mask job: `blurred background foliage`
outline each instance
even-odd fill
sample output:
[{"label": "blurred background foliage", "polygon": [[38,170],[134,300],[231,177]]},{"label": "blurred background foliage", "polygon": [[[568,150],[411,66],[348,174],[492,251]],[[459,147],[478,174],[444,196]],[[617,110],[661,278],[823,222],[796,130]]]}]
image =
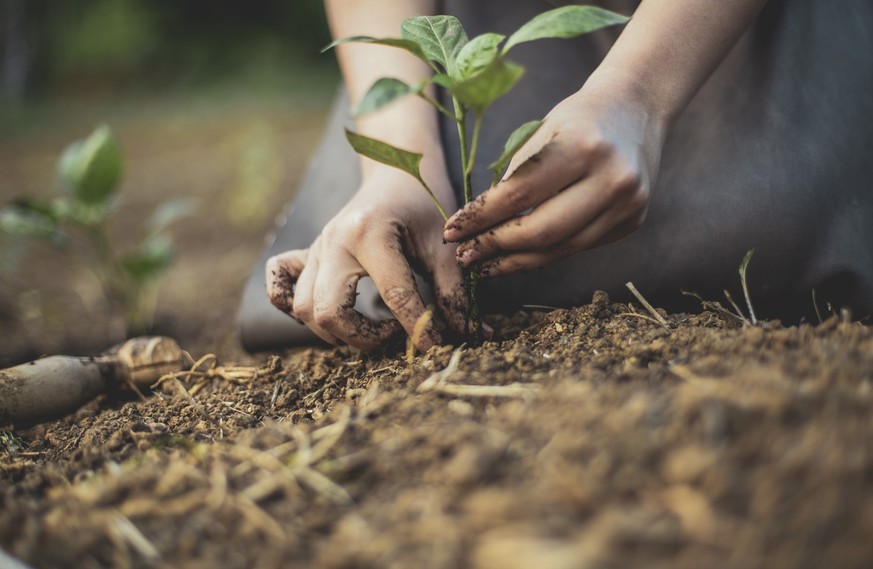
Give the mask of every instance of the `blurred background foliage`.
[{"label": "blurred background foliage", "polygon": [[[167,230],[177,247],[176,261],[156,284],[155,331],[173,336],[192,352],[219,351],[227,357],[235,348],[234,319],[242,287],[256,263],[266,235],[293,195],[319,137],[339,77],[334,55],[318,53],[330,40],[320,0],[0,0],[0,207],[20,199],[52,200],[57,194],[56,163],[63,149],[104,122],[111,126],[123,151],[123,176],[107,231],[122,252],[136,246],[140,222],[159,205],[182,197],[195,205],[195,213]],[[124,331],[94,276],[70,260],[69,252],[0,232],[0,367],[49,353],[94,354],[122,338]]]},{"label": "blurred background foliage", "polygon": [[117,96],[139,91],[209,89],[243,83],[255,89],[289,89],[302,80],[318,86],[336,79],[336,71],[331,58],[319,57],[319,48],[329,42],[321,0],[81,0],[0,0],[0,39],[3,100],[7,104],[52,96]]}]

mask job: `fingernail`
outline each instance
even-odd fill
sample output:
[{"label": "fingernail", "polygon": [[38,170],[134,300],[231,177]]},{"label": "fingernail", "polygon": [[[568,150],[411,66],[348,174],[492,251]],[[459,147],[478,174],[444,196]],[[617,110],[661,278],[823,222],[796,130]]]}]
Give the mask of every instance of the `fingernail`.
[{"label": "fingernail", "polygon": [[468,266],[480,258],[481,258],[481,254],[478,250],[470,248],[472,249],[467,249],[461,252],[459,258],[460,263],[464,266]]},{"label": "fingernail", "polygon": [[486,266],[480,268],[478,272],[481,278],[492,278],[498,274],[494,267],[490,266]]}]

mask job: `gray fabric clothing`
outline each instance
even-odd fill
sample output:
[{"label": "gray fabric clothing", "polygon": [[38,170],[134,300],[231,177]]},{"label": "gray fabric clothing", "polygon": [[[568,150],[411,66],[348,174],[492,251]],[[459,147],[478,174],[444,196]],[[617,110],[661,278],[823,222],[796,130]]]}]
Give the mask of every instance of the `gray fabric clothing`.
[{"label": "gray fabric clothing", "polygon": [[[770,0],[753,25],[688,106],[668,136],[645,225],[629,237],[532,272],[488,281],[483,287],[486,310],[510,310],[521,304],[572,305],[589,301],[594,290],[604,290],[617,299],[629,298],[623,283],[631,280],[655,304],[672,309],[696,309],[696,304],[680,294],[680,289],[695,290],[708,299],[721,299],[724,287],[739,293],[738,265],[747,249],[757,248],[749,272],[750,293],[760,316],[796,320],[814,315],[811,292],[815,289],[820,305],[849,306],[858,317],[873,312],[873,4],[869,0]],[[575,40],[546,40],[516,47],[510,56],[528,69],[517,89],[494,106],[486,117],[479,149],[483,164],[497,156],[508,134],[522,122],[543,117],[554,105],[578,89],[603,57],[620,30],[612,28]],[[288,224],[281,228],[269,254],[307,245],[356,188],[356,162],[334,124],[303,187]],[[471,37],[489,30],[509,34],[532,16],[560,3],[541,0],[516,0],[510,5],[496,1],[444,0],[443,12],[458,15]],[[259,287],[257,301],[247,288],[241,312],[244,345],[253,350],[268,347],[260,338],[281,337],[265,323],[278,317],[285,329],[298,325],[271,307],[263,293],[263,259],[259,262],[249,288]],[[446,120],[442,131],[455,188],[462,188],[455,130]],[[595,3],[629,14],[636,3],[615,1]],[[479,171],[474,177],[474,189],[487,189],[490,173]]]}]

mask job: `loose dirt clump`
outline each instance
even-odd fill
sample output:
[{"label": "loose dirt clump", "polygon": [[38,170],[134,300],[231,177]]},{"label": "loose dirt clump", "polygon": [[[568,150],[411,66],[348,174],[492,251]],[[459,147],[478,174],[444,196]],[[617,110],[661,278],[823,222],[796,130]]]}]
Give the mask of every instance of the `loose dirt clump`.
[{"label": "loose dirt clump", "polygon": [[144,400],[98,400],[68,418],[15,434],[30,442],[26,450],[0,451],[0,547],[35,567],[286,567],[576,568],[581,567],[868,567],[873,559],[868,541],[873,532],[873,338],[870,328],[833,317],[819,325],[742,327],[719,312],[667,316],[666,328],[597,293],[592,304],[575,309],[529,312],[490,321],[500,335],[478,348],[435,348],[407,363],[401,345],[369,356],[347,348],[301,350],[266,362],[259,368],[230,368],[170,379]]}]

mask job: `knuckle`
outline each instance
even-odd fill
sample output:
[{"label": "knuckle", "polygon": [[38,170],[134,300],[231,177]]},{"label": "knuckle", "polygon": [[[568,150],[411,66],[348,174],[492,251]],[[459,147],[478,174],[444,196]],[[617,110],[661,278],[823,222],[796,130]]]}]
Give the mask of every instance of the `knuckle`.
[{"label": "knuckle", "polygon": [[522,211],[528,208],[532,203],[530,193],[518,186],[516,186],[506,190],[503,197],[506,205],[511,211],[516,212]]},{"label": "knuckle", "polygon": [[333,219],[322,229],[321,236],[325,243],[335,244],[342,240],[343,234],[348,226],[345,224],[343,219]]},{"label": "knuckle", "polygon": [[626,200],[632,205],[636,205],[640,195],[642,182],[641,175],[636,169],[625,166],[620,166],[614,171],[609,180],[609,190],[611,195],[616,198]]},{"label": "knuckle", "polygon": [[384,220],[384,216],[380,216],[378,212],[373,208],[365,208],[354,212],[344,218],[344,225],[350,238],[357,242],[361,241],[368,235],[373,233],[375,227],[379,224],[380,220]]},{"label": "knuckle", "polygon": [[610,154],[614,149],[612,145],[598,132],[591,132],[586,135],[576,138],[573,145],[573,151],[578,155],[585,157],[596,157]]},{"label": "knuckle", "polygon": [[374,225],[378,220],[372,209],[368,209],[358,210],[340,215],[331,220],[322,231],[322,236],[325,241],[333,245],[350,243],[351,244],[358,243],[367,235],[373,231]]},{"label": "knuckle", "polygon": [[296,316],[305,321],[312,321],[313,311],[313,306],[311,301],[307,299],[299,297],[295,297],[293,305],[293,310]]},{"label": "knuckle", "polygon": [[636,169],[625,166],[620,168],[615,177],[615,184],[627,191],[631,191],[636,192],[642,184],[642,178],[640,172]]},{"label": "knuckle", "polygon": [[395,313],[399,310],[407,309],[414,304],[417,294],[414,290],[402,285],[396,285],[387,287],[383,300]]},{"label": "knuckle", "polygon": [[316,325],[323,329],[330,330],[338,320],[338,307],[325,303],[314,305],[312,318]]},{"label": "knuckle", "polygon": [[474,238],[471,242],[473,243],[473,247],[480,250],[493,251],[502,250],[504,239],[494,230],[490,230]]},{"label": "knuckle", "polygon": [[533,244],[538,247],[554,245],[559,239],[554,228],[544,224],[536,224],[526,229],[525,240],[529,243]]}]

